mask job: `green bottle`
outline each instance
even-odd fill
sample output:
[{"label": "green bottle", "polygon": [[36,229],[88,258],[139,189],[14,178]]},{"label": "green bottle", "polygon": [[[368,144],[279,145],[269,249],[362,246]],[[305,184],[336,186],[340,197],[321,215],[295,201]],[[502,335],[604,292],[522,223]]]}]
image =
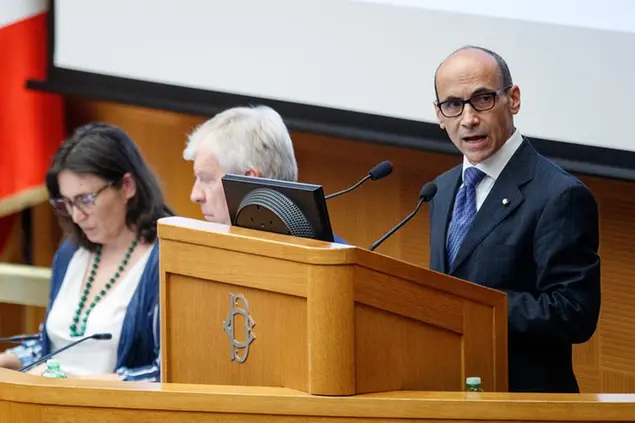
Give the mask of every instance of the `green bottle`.
[{"label": "green bottle", "polygon": [[47,367],[45,371],[41,375],[42,377],[55,378],[68,378],[62,370],[61,370],[59,361],[53,359],[49,359],[46,363]]},{"label": "green bottle", "polygon": [[483,392],[483,390],[481,387],[481,378],[479,377],[467,377],[466,380],[466,391],[469,392]]}]

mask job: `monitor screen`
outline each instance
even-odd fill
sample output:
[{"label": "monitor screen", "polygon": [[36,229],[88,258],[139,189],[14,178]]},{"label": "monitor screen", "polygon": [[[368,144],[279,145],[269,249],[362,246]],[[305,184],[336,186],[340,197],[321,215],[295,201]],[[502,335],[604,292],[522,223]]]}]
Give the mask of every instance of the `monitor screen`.
[{"label": "monitor screen", "polygon": [[313,184],[286,181],[232,174],[227,174],[222,179],[223,186],[232,225],[241,227],[314,239],[330,242],[334,240],[324,193],[322,186]]}]

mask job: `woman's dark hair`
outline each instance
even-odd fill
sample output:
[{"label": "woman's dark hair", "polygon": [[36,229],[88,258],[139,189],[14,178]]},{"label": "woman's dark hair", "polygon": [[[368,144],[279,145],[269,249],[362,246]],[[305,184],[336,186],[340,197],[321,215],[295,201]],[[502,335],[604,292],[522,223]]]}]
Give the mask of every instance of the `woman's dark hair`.
[{"label": "woman's dark hair", "polygon": [[[136,145],[126,133],[118,127],[103,123],[93,123],[77,128],[71,137],[62,144],[55,154],[51,165],[46,175],[46,184],[50,198],[60,198],[58,177],[61,172],[67,170],[75,173],[95,175],[111,183],[113,187],[120,188],[125,173],[130,173],[136,182],[136,194],[127,202],[126,225],[130,228],[135,228],[138,238],[148,243],[155,242],[157,234],[157,219],[175,214],[165,205],[162,190],[158,181],[143,159]],[[58,215],[60,225],[73,242],[92,251],[98,246],[87,239],[83,231],[72,220],[70,216]]]}]

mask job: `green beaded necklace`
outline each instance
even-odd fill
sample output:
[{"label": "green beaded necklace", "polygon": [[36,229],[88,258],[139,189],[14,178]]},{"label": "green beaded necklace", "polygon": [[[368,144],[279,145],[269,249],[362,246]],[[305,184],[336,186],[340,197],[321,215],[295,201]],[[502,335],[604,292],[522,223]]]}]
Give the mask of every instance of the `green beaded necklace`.
[{"label": "green beaded necklace", "polygon": [[80,325],[80,317],[91,288],[98,270],[101,257],[101,244],[97,247],[92,267],[87,278],[83,292],[73,318],[73,322],[70,326],[71,337],[79,337],[84,336],[88,319],[92,310],[103,298],[109,291],[120,276],[128,263],[130,258],[138,243],[137,240],[133,240],[131,245],[125,255],[125,256],[117,270],[103,289],[96,295],[86,311],[85,315],[81,320]]}]

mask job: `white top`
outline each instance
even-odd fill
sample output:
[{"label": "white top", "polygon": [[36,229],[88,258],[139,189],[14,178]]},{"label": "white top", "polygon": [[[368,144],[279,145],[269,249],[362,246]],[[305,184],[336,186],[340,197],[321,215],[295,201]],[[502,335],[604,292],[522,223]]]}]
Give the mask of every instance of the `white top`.
[{"label": "white top", "polygon": [[[63,371],[78,375],[110,373],[115,372],[117,353],[123,322],[128,305],[138,285],[146,264],[154,245],[152,245],[140,260],[131,267],[122,278],[118,279],[101,301],[93,308],[87,322],[85,336],[97,333],[112,333],[111,340],[88,340],[55,356],[59,362]],[[51,344],[51,352],[82,338],[70,336],[70,326],[79,302],[81,292],[85,283],[84,276],[89,265],[90,251],[80,247],[74,254],[69,264],[59,292],[49,313],[47,324],[47,331]],[[91,293],[86,303],[81,318],[95,294]]]},{"label": "white top", "polygon": [[476,206],[478,211],[484,202],[494,185],[498,177],[514,154],[520,146],[523,140],[520,132],[516,129],[512,135],[497,152],[485,160],[475,166],[471,164],[464,155],[463,163],[462,178],[464,181],[465,170],[469,167],[475,167],[484,172],[486,176],[481,181],[476,188]]}]

